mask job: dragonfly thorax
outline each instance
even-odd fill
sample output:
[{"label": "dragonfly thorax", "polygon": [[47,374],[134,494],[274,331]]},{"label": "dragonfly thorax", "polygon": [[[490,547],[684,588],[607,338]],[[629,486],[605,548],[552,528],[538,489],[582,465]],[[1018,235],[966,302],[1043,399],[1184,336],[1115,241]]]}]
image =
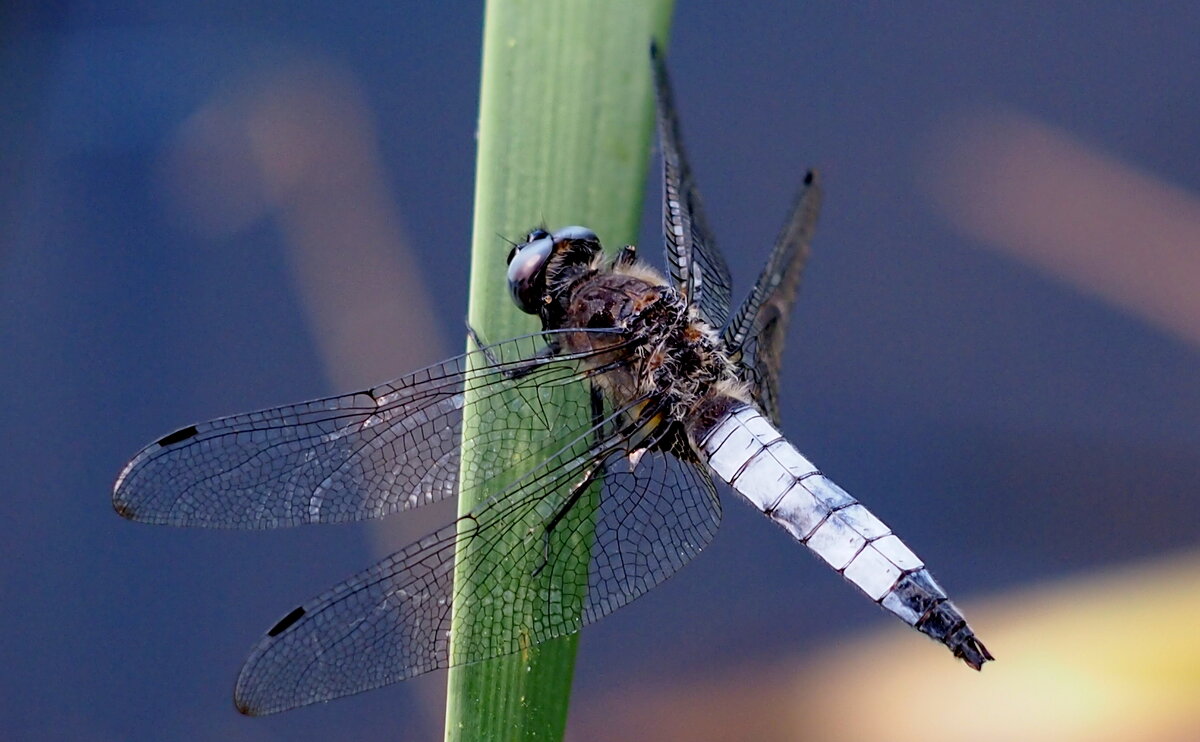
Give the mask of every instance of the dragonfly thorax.
[{"label": "dragonfly thorax", "polygon": [[[600,381],[618,403],[627,403],[644,396],[669,401],[669,416],[682,422],[700,401],[715,392],[747,398],[718,333],[697,317],[686,301],[657,271],[643,263],[618,259],[595,268],[578,278],[564,293],[566,304],[560,326],[546,329],[578,327],[592,329],[602,328],[618,330],[609,336],[592,333],[569,334],[566,343],[575,353],[595,350],[603,344],[630,355],[635,360],[603,375]],[[608,356],[600,356],[596,364],[604,364]]]}]

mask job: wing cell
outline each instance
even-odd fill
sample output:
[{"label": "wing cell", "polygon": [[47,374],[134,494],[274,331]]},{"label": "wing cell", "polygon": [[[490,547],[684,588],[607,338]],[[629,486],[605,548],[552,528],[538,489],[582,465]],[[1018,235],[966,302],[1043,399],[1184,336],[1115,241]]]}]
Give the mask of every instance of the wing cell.
[{"label": "wing cell", "polygon": [[657,127],[662,150],[664,247],[669,271],[680,293],[698,308],[699,316],[713,327],[721,328],[729,315],[731,298],[731,279],[729,269],[708,228],[692,172],[683,148],[673,95],[665,63],[659,50],[653,45],[651,51],[656,95]]},{"label": "wing cell", "polygon": [[808,258],[822,198],[821,182],[817,171],[808,171],[788,219],[776,240],[767,262],[755,285],[721,333],[728,348],[741,352],[741,361],[758,403],[776,425],[780,424],[778,404],[779,379],[784,341],[792,310]]},{"label": "wing cell", "polygon": [[[550,402],[552,389],[577,383],[588,374],[592,353],[550,355],[538,354],[561,333],[545,332],[503,342],[444,362],[368,390],[199,423],[169,434],[138,452],[121,473],[114,487],[113,506],[124,517],[144,522],[182,526],[259,529],[376,518],[456,495],[459,484],[460,443],[475,449],[501,448],[508,440],[521,439],[527,444],[526,464],[544,448],[555,422],[581,413],[566,402]],[[484,458],[468,475],[467,486],[489,481],[500,474],[499,467],[522,463]],[[478,401],[480,425],[465,441],[462,436],[462,409],[468,389]],[[612,334],[603,330],[573,330],[577,339],[581,333]],[[513,404],[527,412],[514,423]]]},{"label": "wing cell", "polygon": [[[722,516],[712,480],[694,460],[683,460],[658,447],[631,461],[627,433],[611,432],[616,415],[604,423],[576,433],[576,438],[521,479],[459,520],[352,577],[290,613],[253,649],[238,679],[234,701],[245,714],[266,714],[364,691],[436,669],[501,656],[573,632],[633,600],[674,573],[710,542]],[[568,498],[595,481],[600,489],[577,499],[567,513],[561,511]],[[471,622],[457,627],[451,644],[452,607]],[[456,553],[462,559],[455,582]]]}]

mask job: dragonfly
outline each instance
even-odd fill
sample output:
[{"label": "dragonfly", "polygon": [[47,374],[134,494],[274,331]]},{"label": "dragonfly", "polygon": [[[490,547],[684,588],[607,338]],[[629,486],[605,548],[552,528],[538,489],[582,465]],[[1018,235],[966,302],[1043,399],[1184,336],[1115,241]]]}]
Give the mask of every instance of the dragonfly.
[{"label": "dragonfly", "polygon": [[666,275],[643,262],[631,245],[606,258],[597,235],[588,228],[534,229],[508,254],[507,279],[515,304],[541,320],[541,332],[487,345],[471,330],[476,350],[367,390],[188,425],[146,446],[124,468],[114,485],[113,506],[120,515],[139,522],[196,527],[262,529],[377,518],[458,495],[480,502],[456,521],[370,566],[285,614],[253,648],[235,683],[235,705],[246,715],[268,714],[368,690],[441,668],[506,655],[577,630],[628,603],[675,573],[711,541],[723,514],[714,479],[722,481],[883,609],[935,640],[975,670],[993,658],[919,557],[879,519],[809,461],[780,433],[780,374],[784,337],[810,249],[822,196],[820,177],[810,170],[756,284],[734,312],[729,268],[711,236],[684,148],[665,61],[651,50],[661,157]]}]

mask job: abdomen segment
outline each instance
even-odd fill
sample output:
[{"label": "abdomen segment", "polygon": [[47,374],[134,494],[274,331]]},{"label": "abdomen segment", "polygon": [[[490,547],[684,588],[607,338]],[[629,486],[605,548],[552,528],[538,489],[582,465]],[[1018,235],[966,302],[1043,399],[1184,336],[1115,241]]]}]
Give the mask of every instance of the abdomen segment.
[{"label": "abdomen segment", "polygon": [[860,503],[818,471],[815,466],[800,454],[756,408],[738,402],[694,443],[716,475],[811,550],[874,601],[911,626],[946,645],[958,657],[977,670],[992,657],[918,557],[898,537]]}]

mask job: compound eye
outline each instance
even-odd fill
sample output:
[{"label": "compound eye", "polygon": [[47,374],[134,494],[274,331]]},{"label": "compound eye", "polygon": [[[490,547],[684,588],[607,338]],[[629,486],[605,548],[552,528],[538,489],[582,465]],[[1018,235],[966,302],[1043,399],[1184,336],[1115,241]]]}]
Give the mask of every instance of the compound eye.
[{"label": "compound eye", "polygon": [[506,261],[506,265],[511,264],[514,257],[518,252],[518,248],[515,244],[510,250],[507,256]]},{"label": "compound eye", "polygon": [[550,233],[541,228],[535,228],[527,234],[525,241],[527,244],[550,236]]},{"label": "compound eye", "polygon": [[599,243],[597,235],[591,230],[585,227],[579,226],[570,226],[558,230],[552,235],[556,242],[565,240],[591,242]]},{"label": "compound eye", "polygon": [[554,241],[544,230],[535,230],[531,236],[540,232],[543,236],[515,248],[510,258],[507,273],[510,291],[514,301],[523,312],[537,314],[541,305],[540,301],[544,288],[544,268],[553,251]]}]

